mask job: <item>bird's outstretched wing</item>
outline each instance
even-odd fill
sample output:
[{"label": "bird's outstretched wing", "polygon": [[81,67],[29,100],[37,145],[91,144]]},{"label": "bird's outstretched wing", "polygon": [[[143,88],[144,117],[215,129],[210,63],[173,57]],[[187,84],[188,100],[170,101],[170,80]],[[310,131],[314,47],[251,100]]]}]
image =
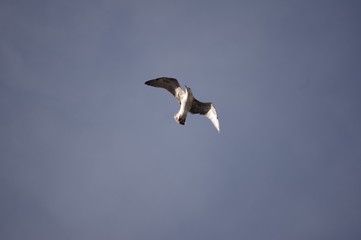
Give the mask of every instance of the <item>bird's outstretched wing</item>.
[{"label": "bird's outstretched wing", "polygon": [[178,82],[175,78],[161,77],[162,78],[158,78],[145,82],[145,84],[151,86],[156,87],[163,88],[170,92],[178,101],[179,103],[181,102],[181,98],[184,93],[184,92],[181,88]]},{"label": "bird's outstretched wing", "polygon": [[199,114],[204,115],[209,119],[210,119],[217,131],[220,132],[220,127],[218,118],[216,110],[213,105],[212,103],[205,103],[201,102],[196,99],[194,99],[190,111],[190,113],[195,114]]}]

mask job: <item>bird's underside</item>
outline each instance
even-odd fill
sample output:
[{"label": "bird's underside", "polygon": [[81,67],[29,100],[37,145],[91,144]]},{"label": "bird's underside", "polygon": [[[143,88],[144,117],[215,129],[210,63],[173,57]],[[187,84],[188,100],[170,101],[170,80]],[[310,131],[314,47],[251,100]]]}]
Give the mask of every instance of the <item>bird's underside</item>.
[{"label": "bird's underside", "polygon": [[155,87],[163,88],[170,92],[176,99],[180,105],[180,110],[174,116],[175,120],[180,124],[183,125],[185,124],[188,112],[192,114],[198,114],[205,115],[209,119],[210,119],[214,126],[219,133],[220,127],[217,115],[216,110],[211,102],[205,103],[201,102],[194,98],[193,94],[190,88],[185,85],[185,91],[181,88],[178,82],[175,78],[162,77],[156,79],[150,80],[144,83],[147,85]]}]

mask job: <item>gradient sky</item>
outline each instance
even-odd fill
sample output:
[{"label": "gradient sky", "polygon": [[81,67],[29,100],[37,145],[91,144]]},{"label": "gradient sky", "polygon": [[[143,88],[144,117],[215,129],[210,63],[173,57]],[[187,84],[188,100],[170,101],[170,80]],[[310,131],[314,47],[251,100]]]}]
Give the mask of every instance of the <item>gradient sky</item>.
[{"label": "gradient sky", "polygon": [[[2,0],[0,4],[0,239],[135,240],[263,239],[278,240],[361,239],[361,5],[359,1],[334,0],[216,1],[116,1],[74,0],[70,1]],[[178,125],[173,118],[180,106],[167,91],[143,85],[145,81],[161,76],[176,77],[182,85],[190,86],[197,99],[215,103],[222,131],[218,134],[209,120],[198,115],[190,115],[185,126]]]}]

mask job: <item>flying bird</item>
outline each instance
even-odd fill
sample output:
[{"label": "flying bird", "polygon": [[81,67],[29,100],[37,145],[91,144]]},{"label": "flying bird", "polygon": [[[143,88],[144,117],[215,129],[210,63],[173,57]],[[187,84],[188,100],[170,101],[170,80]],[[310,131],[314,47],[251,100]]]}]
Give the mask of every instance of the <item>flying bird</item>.
[{"label": "flying bird", "polygon": [[192,114],[198,114],[205,115],[209,119],[210,119],[214,126],[219,133],[220,127],[215,107],[211,102],[205,103],[198,101],[193,95],[192,90],[185,85],[185,91],[181,88],[176,78],[161,77],[145,82],[145,84],[151,86],[165,89],[171,93],[176,99],[180,105],[180,109],[174,116],[175,121],[181,125],[185,125],[188,112]]}]

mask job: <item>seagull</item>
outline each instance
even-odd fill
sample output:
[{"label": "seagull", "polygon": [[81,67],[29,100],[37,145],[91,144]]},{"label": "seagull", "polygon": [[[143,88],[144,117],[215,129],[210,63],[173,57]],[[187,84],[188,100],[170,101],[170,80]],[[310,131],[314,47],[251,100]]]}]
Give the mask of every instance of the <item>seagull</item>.
[{"label": "seagull", "polygon": [[180,105],[180,109],[174,116],[175,121],[181,125],[185,125],[188,112],[192,114],[198,114],[205,115],[209,119],[210,119],[217,131],[220,132],[220,127],[215,107],[211,102],[205,103],[198,101],[193,95],[192,90],[185,85],[185,91],[181,88],[176,78],[161,77],[152,80],[146,81],[145,84],[154,87],[163,88],[170,92],[176,99]]}]

